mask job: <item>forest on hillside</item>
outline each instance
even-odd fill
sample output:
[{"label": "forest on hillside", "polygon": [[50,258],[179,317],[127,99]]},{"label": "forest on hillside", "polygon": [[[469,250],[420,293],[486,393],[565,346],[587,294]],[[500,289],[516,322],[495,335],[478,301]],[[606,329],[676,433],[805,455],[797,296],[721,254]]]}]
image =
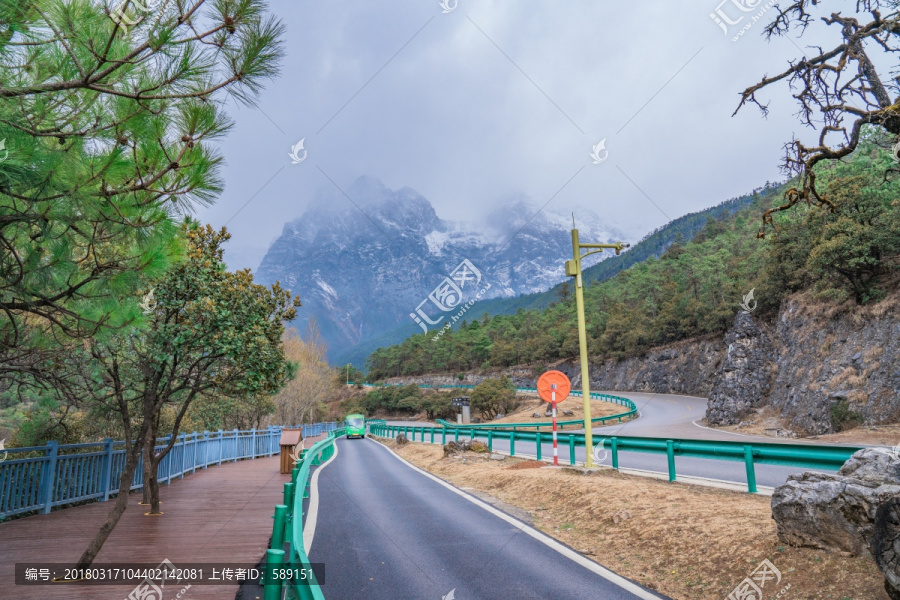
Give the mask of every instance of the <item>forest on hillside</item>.
[{"label": "forest on hillside", "polygon": [[[766,236],[759,236],[762,213],[781,204],[786,186],[763,188],[744,209],[712,219],[691,240],[677,239],[658,258],[651,256],[606,280],[585,284],[585,304],[589,354],[593,357],[623,357],[637,355],[652,347],[700,335],[725,332],[751,289],[760,316],[772,318],[785,296],[806,289],[825,301],[864,304],[880,299],[895,283],[900,254],[900,183],[885,177],[897,164],[877,130],[871,128],[856,151],[843,161],[818,165],[818,184],[834,205],[834,210],[803,204],[790,211],[776,211]],[[433,333],[413,335],[398,345],[377,349],[367,360],[370,379],[438,372],[455,372],[532,363],[546,363],[577,355],[578,343],[574,301],[570,286],[563,284],[554,303],[544,310],[518,310],[514,315],[483,316],[437,336]]]}]

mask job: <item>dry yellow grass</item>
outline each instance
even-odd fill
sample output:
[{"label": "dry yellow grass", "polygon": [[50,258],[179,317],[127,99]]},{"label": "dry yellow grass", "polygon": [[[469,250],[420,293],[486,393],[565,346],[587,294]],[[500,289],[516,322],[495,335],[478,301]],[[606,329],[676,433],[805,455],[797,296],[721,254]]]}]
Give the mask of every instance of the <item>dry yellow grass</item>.
[{"label": "dry yellow grass", "polygon": [[413,443],[400,447],[389,441],[387,445],[407,460],[457,486],[476,489],[532,513],[536,527],[618,573],[675,599],[717,600],[724,598],[767,557],[784,575],[780,587],[791,585],[783,600],[887,600],[882,577],[870,557],[853,558],[818,550],[787,547],[779,543],[766,497],[634,477],[605,469],[587,477],[571,469],[547,468],[509,469],[516,460],[492,461],[476,454],[468,454],[465,464],[458,459],[444,459],[441,446]]}]

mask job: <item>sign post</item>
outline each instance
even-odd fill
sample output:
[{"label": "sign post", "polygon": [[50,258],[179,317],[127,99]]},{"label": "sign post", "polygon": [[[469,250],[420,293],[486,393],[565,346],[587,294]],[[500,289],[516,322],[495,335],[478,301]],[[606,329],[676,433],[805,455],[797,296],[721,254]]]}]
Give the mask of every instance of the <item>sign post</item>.
[{"label": "sign post", "polygon": [[558,466],[557,420],[557,403],[565,400],[569,393],[571,388],[570,382],[567,376],[560,371],[552,370],[544,373],[539,379],[537,383],[538,392],[541,398],[545,401],[550,402],[552,411],[552,426],[553,454],[554,466]]},{"label": "sign post", "polygon": [[[597,244],[580,242],[578,229],[572,228],[573,259],[565,262],[566,275],[575,277],[575,296],[579,343],[584,419],[586,459],[585,465],[590,468],[594,466],[592,457],[593,449],[589,369],[583,291],[584,285],[582,271],[581,259],[593,253],[601,252],[605,249],[614,249],[617,255],[630,245],[621,242],[613,244]],[[582,254],[581,249],[588,249],[586,253]]]},{"label": "sign post", "polygon": [[465,396],[461,397],[453,398],[452,397],[451,402],[453,406],[457,406],[462,408],[461,421],[464,424],[468,424],[471,422],[470,411],[470,397]]}]

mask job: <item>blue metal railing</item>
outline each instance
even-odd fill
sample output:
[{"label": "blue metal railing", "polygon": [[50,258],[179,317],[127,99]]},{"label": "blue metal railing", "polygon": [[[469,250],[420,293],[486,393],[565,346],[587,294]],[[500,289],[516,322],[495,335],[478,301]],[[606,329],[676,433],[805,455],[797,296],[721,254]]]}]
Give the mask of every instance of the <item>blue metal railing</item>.
[{"label": "blue metal railing", "polygon": [[[0,453],[0,518],[32,511],[49,513],[51,508],[88,500],[106,501],[118,491],[118,484],[125,465],[125,442],[108,439],[101,442],[61,445],[52,440],[46,446],[7,449]],[[197,432],[179,435],[170,452],[160,461],[157,472],[159,483],[166,483],[202,468],[227,462],[269,456],[278,453],[281,427],[271,426],[266,429]],[[331,422],[302,426],[305,438],[334,430],[338,424]],[[142,458],[132,480],[131,491],[143,487]],[[157,441],[156,450],[162,451],[170,440],[168,436]]]}]

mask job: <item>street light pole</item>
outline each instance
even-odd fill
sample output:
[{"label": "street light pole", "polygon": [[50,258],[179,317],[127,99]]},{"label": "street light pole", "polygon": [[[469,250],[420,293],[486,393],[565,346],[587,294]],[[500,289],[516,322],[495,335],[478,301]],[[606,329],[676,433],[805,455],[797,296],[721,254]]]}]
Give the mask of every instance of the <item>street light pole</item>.
[{"label": "street light pole", "polygon": [[[593,457],[592,427],[589,370],[583,290],[583,281],[581,263],[581,259],[596,252],[601,252],[605,249],[614,249],[617,255],[630,245],[624,243],[608,244],[580,244],[578,229],[572,229],[573,259],[566,262],[566,274],[575,278],[575,295],[579,342],[584,416],[585,444],[586,457],[585,466],[589,468],[594,466]],[[581,254],[581,248],[589,249],[587,253]]]}]

